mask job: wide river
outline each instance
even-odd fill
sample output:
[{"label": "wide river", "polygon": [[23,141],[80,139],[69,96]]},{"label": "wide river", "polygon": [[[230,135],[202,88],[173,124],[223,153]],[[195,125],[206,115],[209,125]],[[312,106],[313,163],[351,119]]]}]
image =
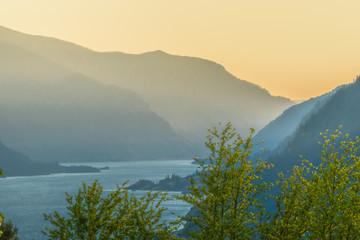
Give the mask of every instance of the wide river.
[{"label": "wide river", "polygon": [[[64,216],[67,204],[65,200],[65,192],[75,195],[83,182],[90,184],[97,179],[103,187],[105,192],[109,192],[115,189],[117,184],[120,184],[126,180],[131,184],[141,179],[148,179],[156,182],[165,177],[166,175],[175,173],[181,176],[185,176],[194,172],[198,167],[191,164],[192,160],[172,160],[170,161],[152,161],[130,162],[112,162],[69,164],[65,165],[87,165],[97,167],[103,167],[108,166],[110,170],[104,170],[100,173],[72,174],[58,174],[42,176],[20,177],[12,177],[0,179],[0,211],[9,219],[19,227],[19,240],[39,240],[46,239],[41,232],[47,223],[43,219],[43,213],[50,213],[56,210]],[[190,205],[178,200],[163,203],[169,209],[163,217],[167,219],[175,219],[178,214],[184,215],[189,211]],[[136,196],[141,196],[147,192],[144,191],[135,191]],[[181,194],[178,192],[170,192],[170,195]],[[172,211],[176,215],[171,215]]]}]

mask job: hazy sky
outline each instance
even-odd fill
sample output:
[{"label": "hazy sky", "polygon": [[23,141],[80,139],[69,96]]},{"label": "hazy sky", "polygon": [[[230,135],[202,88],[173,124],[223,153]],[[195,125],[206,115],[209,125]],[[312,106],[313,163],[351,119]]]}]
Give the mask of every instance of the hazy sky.
[{"label": "hazy sky", "polygon": [[193,56],[209,59],[220,63],[230,72],[240,78],[257,84],[267,89],[274,95],[286,96],[292,99],[305,99],[322,94],[341,84],[351,82],[360,72],[360,0],[354,0],[192,0],[10,0],[0,0],[0,25],[27,33],[50,36],[70,41],[98,51],[119,51],[129,53],[139,53],[161,49],[171,54]]}]

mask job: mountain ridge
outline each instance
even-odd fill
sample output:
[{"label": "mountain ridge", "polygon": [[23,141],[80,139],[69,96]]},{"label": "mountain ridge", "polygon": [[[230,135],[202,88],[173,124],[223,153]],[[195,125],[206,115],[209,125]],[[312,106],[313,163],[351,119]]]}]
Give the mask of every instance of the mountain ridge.
[{"label": "mountain ridge", "polygon": [[[23,33],[19,31],[0,25],[0,35],[12,33],[11,35],[15,35],[17,42],[19,37],[36,38],[42,38],[46,40],[50,40],[56,43],[59,43],[68,47],[72,48],[74,47],[83,51],[88,51],[97,54],[115,54],[131,56],[137,56],[158,55],[162,55],[182,58],[183,57],[193,59],[197,59],[202,61],[206,61],[216,65],[223,70],[227,72],[227,73],[241,81],[254,85],[261,89],[266,91],[270,96],[277,97],[290,100],[291,99],[281,96],[277,96],[273,95],[266,89],[257,84],[246,81],[239,78],[228,72],[224,66],[214,61],[203,58],[191,56],[183,55],[177,55],[169,53],[159,49],[145,52],[138,54],[127,53],[119,51],[96,51],[86,47],[79,44],[57,38],[34,34],[27,33]],[[14,41],[14,38],[10,37],[11,38],[6,38],[8,42]]]},{"label": "mountain ridge", "polygon": [[[321,147],[322,139],[319,133],[323,133],[327,130],[329,130],[329,134],[331,134],[342,125],[341,132],[345,134],[349,133],[351,138],[355,138],[356,136],[360,136],[360,125],[359,121],[360,117],[360,95],[358,94],[360,90],[360,78],[358,77],[353,83],[341,86],[335,89],[330,97],[314,112],[304,119],[296,130],[291,139],[282,146],[278,147],[280,150],[275,150],[275,154],[272,154],[269,159],[275,166],[270,175],[280,171],[287,172],[295,165],[299,164],[302,157],[315,165],[319,164],[320,161],[319,156],[321,153]],[[339,137],[340,142],[344,137]],[[338,141],[336,144],[340,144]]]},{"label": "mountain ridge", "polygon": [[[49,59],[65,66],[76,72],[83,74],[103,83],[115,85],[134,91],[150,104],[152,110],[168,121],[173,128],[192,142],[201,145],[205,138],[206,129],[220,122],[232,121],[243,133],[247,133],[250,127],[260,129],[284,110],[293,104],[289,99],[272,96],[266,89],[236,77],[227,71],[222,65],[209,60],[193,57],[172,55],[160,50],[138,54],[130,54],[119,52],[98,52],[61,40],[18,33],[4,34],[10,29],[3,29],[3,34],[0,34],[0,38],[20,45]],[[246,109],[253,108],[258,108],[260,115]]]},{"label": "mountain ridge", "polygon": [[326,101],[330,99],[333,94],[346,85],[341,85],[333,90],[317,97],[312,98],[290,107],[275,119],[268,124],[258,132],[254,137],[254,142],[265,141],[264,145],[267,149],[269,151],[276,149],[279,151],[279,144],[284,144],[296,131],[302,122],[303,122],[318,110]]},{"label": "mountain ridge", "polygon": [[24,153],[37,160],[52,161],[105,161],[151,159],[167,158],[172,159],[192,157],[193,148],[182,137],[175,133],[167,122],[150,109],[149,105],[135,92],[118,87],[100,83],[94,79],[72,71],[65,66],[59,65],[37,54],[16,45],[0,40],[0,62],[3,66],[0,70],[0,138],[11,148]]}]

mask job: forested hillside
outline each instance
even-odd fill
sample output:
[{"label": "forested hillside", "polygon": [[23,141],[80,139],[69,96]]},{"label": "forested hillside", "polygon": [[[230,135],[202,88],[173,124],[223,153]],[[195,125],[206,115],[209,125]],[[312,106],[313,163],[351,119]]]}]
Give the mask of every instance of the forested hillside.
[{"label": "forested hillside", "polygon": [[319,155],[321,147],[318,143],[323,137],[319,135],[327,130],[331,132],[339,128],[340,124],[342,126],[341,131],[344,134],[349,133],[351,137],[360,136],[360,103],[360,78],[356,78],[358,79],[352,84],[347,85],[337,90],[328,100],[325,104],[301,123],[295,133],[291,141],[281,147],[284,149],[270,159],[276,165],[272,172],[288,170],[299,162],[300,155],[304,158],[315,164],[319,163]]}]

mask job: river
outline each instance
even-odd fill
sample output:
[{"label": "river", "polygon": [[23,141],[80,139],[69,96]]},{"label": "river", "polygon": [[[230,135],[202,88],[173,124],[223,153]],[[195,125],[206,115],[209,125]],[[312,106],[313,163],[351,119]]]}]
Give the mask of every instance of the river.
[{"label": "river", "polygon": [[[181,176],[185,176],[194,172],[198,167],[191,164],[192,160],[175,160],[165,161],[116,162],[107,162],[72,164],[63,164],[66,165],[86,165],[96,167],[103,167],[108,166],[110,170],[103,170],[99,173],[71,174],[57,174],[42,176],[20,177],[12,177],[0,179],[0,211],[9,219],[19,227],[19,240],[41,240],[46,239],[41,232],[47,223],[43,219],[43,213],[50,213],[56,210],[61,214],[65,214],[67,204],[65,200],[65,192],[75,195],[83,182],[90,184],[98,179],[105,192],[109,192],[115,189],[117,184],[121,184],[128,179],[130,185],[141,179],[147,179],[156,182],[165,177],[166,175],[175,173]],[[179,214],[184,215],[189,211],[190,205],[178,200],[163,203],[169,210],[165,213],[164,218],[171,220],[175,218]],[[136,196],[140,196],[146,193],[145,191],[135,191]],[[170,195],[181,194],[178,192],[169,192]],[[175,216],[170,213],[175,212]]]}]

